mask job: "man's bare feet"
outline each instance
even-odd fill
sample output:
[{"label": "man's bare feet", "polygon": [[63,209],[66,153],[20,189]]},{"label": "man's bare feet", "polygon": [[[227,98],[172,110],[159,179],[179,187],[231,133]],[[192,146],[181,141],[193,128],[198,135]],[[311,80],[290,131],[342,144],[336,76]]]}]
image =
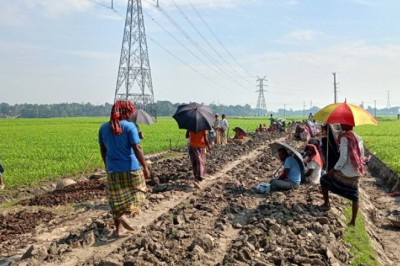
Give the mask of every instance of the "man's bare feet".
[{"label": "man's bare feet", "polygon": [[355,222],[351,221],[347,224],[350,226],[355,226]]},{"label": "man's bare feet", "polygon": [[325,212],[330,211],[330,207],[331,209],[330,205],[324,204],[323,204],[320,206],[319,207],[320,210]]}]

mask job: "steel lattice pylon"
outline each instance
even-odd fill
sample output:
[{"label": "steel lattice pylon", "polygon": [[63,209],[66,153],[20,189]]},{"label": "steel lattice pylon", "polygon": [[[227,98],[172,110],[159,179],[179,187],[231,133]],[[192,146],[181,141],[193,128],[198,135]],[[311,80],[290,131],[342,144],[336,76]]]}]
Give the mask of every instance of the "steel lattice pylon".
[{"label": "steel lattice pylon", "polygon": [[124,32],[122,44],[118,75],[115,93],[115,101],[121,99],[129,100],[133,101],[138,108],[143,109],[154,115],[155,115],[155,110],[154,97],[149,59],[145,31],[141,0],[128,0]]},{"label": "steel lattice pylon", "polygon": [[267,86],[263,84],[263,83],[265,79],[265,76],[263,79],[259,78],[256,80],[260,82],[259,86],[259,90],[256,91],[260,93],[259,94],[256,108],[257,114],[257,116],[264,116],[267,114],[267,110],[266,103],[264,95],[264,86]]}]

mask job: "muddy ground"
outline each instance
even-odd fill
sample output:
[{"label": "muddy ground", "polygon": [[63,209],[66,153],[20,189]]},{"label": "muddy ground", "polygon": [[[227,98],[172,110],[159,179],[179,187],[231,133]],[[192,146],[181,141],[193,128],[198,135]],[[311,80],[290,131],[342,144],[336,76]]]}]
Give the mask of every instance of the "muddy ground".
[{"label": "muddy ground", "polygon": [[[15,192],[1,193],[0,202],[8,202],[9,207],[3,208],[0,217],[0,265],[347,265],[353,260],[348,248],[342,240],[347,223],[342,212],[348,202],[332,194],[331,198],[334,208],[329,212],[321,212],[318,207],[322,202],[318,186],[303,185],[297,190],[266,195],[257,193],[255,188],[261,181],[269,181],[280,162],[272,156],[268,144],[278,139],[282,140],[285,135],[252,134],[249,141],[242,145],[233,143],[223,146],[215,146],[208,156],[208,176],[199,189],[193,187],[192,173],[187,155],[181,152],[177,158],[164,160],[162,156],[151,159],[152,180],[148,181],[149,193],[140,215],[133,220],[138,229],[124,238],[115,238],[114,227],[105,197],[105,172],[100,170],[62,189],[55,190],[56,184],[46,184],[38,188],[21,189]],[[362,183],[362,211],[367,223],[369,233],[382,265],[400,265],[397,243],[400,235],[400,230],[388,220],[388,216],[400,210],[396,199],[387,195],[384,182],[379,178],[379,171],[373,175],[368,173]],[[304,143],[288,140],[292,145],[301,149]]]}]

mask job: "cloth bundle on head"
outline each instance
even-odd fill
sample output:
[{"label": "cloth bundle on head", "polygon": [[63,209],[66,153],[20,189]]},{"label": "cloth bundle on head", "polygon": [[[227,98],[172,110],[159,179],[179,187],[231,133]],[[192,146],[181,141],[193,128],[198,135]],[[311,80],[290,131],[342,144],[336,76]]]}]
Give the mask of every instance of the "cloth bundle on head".
[{"label": "cloth bundle on head", "polygon": [[344,131],[343,133],[339,135],[338,139],[340,145],[340,139],[344,136],[347,140],[348,148],[348,152],[351,162],[351,163],[358,171],[361,175],[363,175],[365,171],[365,164],[363,156],[362,158],[361,150],[359,146],[358,140],[354,134],[350,131]]},{"label": "cloth bundle on head", "polygon": [[126,120],[130,118],[134,113],[135,112],[135,108],[134,103],[128,100],[117,100],[114,104],[111,111],[110,120],[110,127],[113,133],[113,134],[120,135],[122,134],[122,129],[120,125],[120,120]]}]

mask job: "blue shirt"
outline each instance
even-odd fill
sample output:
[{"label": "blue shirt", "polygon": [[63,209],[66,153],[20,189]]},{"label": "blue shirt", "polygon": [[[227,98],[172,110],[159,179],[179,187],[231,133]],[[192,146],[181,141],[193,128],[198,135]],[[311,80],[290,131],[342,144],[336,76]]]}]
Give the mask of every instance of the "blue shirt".
[{"label": "blue shirt", "polygon": [[300,184],[301,180],[301,170],[299,164],[296,160],[296,159],[291,156],[290,156],[285,159],[284,166],[285,169],[289,169],[288,175],[288,179],[292,182],[298,185]]},{"label": "blue shirt", "polygon": [[104,123],[99,130],[99,144],[103,144],[106,148],[106,158],[107,172],[118,172],[135,171],[141,169],[132,147],[132,144],[139,144],[140,140],[136,126],[132,123],[125,120],[121,120],[120,123],[122,130],[122,135],[114,135],[111,130],[109,122]]}]

